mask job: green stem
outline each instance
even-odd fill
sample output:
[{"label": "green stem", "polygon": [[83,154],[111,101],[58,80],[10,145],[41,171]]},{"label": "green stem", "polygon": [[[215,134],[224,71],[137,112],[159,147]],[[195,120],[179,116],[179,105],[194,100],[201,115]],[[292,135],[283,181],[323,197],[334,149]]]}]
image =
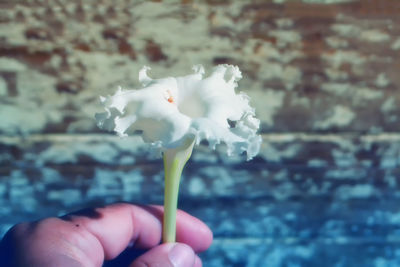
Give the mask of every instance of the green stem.
[{"label": "green stem", "polygon": [[193,149],[194,141],[194,137],[186,140],[182,146],[174,149],[169,149],[165,151],[163,157],[164,161],[165,181],[164,206],[163,233],[163,243],[175,242],[176,238],[176,216],[177,206],[179,187],[180,180],[183,169],[186,163],[190,157]]}]

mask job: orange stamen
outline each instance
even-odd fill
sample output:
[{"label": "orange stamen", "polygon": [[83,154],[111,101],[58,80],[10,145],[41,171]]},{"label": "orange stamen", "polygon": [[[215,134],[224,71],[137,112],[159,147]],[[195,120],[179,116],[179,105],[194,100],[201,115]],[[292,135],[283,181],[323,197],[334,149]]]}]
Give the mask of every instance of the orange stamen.
[{"label": "orange stamen", "polygon": [[171,90],[167,90],[168,97],[167,100],[169,103],[175,103],[174,99],[170,91]]}]

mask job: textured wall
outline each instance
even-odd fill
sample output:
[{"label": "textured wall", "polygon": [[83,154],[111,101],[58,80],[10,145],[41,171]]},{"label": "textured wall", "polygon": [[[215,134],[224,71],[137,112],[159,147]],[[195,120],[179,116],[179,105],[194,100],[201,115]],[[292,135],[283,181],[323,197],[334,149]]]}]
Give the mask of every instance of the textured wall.
[{"label": "textured wall", "polygon": [[51,1],[22,1],[0,1],[0,236],[15,222],[62,214],[81,207],[123,200],[144,203],[162,203],[163,181],[161,161],[148,153],[148,149],[137,136],[121,139],[97,129],[93,117],[101,109],[98,96],[113,93],[117,86],[138,87],[138,70],[144,65],[150,65],[152,77],[186,74],[193,64],[203,64],[207,70],[216,64],[225,63],[238,65],[244,74],[238,86],[250,96],[262,123],[263,144],[260,155],[251,162],[244,162],[242,157],[231,158],[202,146],[197,148],[185,172],[180,195],[180,207],[203,219],[215,233],[214,245],[202,256],[206,266],[322,266],[373,266],[400,266],[400,207],[400,136],[399,132],[400,98],[400,1],[393,0],[213,1]]}]

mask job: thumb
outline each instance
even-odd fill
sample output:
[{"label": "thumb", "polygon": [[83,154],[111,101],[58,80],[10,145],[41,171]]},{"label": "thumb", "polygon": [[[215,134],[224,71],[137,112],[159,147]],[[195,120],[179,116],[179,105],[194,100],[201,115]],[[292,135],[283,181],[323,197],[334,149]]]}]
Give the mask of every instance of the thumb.
[{"label": "thumb", "polygon": [[192,248],[186,244],[180,243],[165,243],[167,244],[162,244],[153,248],[142,255],[133,262],[129,267],[154,267],[158,266],[173,267],[201,267],[202,265],[200,258],[196,256]]}]

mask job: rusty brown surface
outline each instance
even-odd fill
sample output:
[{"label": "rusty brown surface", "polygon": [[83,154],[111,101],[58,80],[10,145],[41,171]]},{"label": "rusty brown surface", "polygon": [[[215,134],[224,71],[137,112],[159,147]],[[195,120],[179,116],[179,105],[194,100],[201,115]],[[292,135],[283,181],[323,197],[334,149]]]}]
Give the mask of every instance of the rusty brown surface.
[{"label": "rusty brown surface", "polygon": [[[1,15],[0,58],[18,62],[27,68],[23,71],[9,70],[6,62],[0,65],[0,69],[6,88],[3,98],[8,106],[30,100],[37,105],[49,99],[19,98],[22,92],[41,85],[38,78],[33,78],[29,87],[20,80],[26,76],[37,72],[45,75],[40,78],[52,80],[48,89],[59,93],[57,97],[63,99],[64,104],[50,110],[58,115],[58,121],[45,123],[36,129],[19,129],[26,132],[51,131],[55,129],[69,129],[73,132],[97,131],[93,124],[86,127],[70,127],[65,123],[73,123],[83,119],[90,121],[91,115],[76,109],[69,110],[74,103],[90,105],[93,110],[98,108],[97,94],[111,94],[118,85],[137,86],[137,70],[143,65],[151,65],[161,77],[171,71],[183,75],[192,64],[201,63],[208,68],[213,65],[226,63],[238,65],[245,74],[240,86],[251,96],[263,123],[263,132],[316,132],[343,131],[368,132],[397,131],[399,111],[397,107],[400,100],[398,95],[400,63],[399,11],[400,5],[399,1],[351,1],[337,4],[309,3],[300,1],[274,2],[227,2],[203,4],[192,2],[183,4],[149,3],[122,1],[115,5],[107,1],[97,5],[79,1],[41,2],[37,5],[21,1],[5,3]],[[103,75],[98,69],[90,67],[102,63],[116,73],[127,73],[123,78],[119,75]],[[73,114],[69,119],[62,118],[66,113]],[[91,95],[91,100],[82,102],[81,94],[86,100]],[[180,33],[180,27],[188,30]],[[156,34],[147,35],[148,30]],[[99,80],[95,82],[89,76]]]}]

